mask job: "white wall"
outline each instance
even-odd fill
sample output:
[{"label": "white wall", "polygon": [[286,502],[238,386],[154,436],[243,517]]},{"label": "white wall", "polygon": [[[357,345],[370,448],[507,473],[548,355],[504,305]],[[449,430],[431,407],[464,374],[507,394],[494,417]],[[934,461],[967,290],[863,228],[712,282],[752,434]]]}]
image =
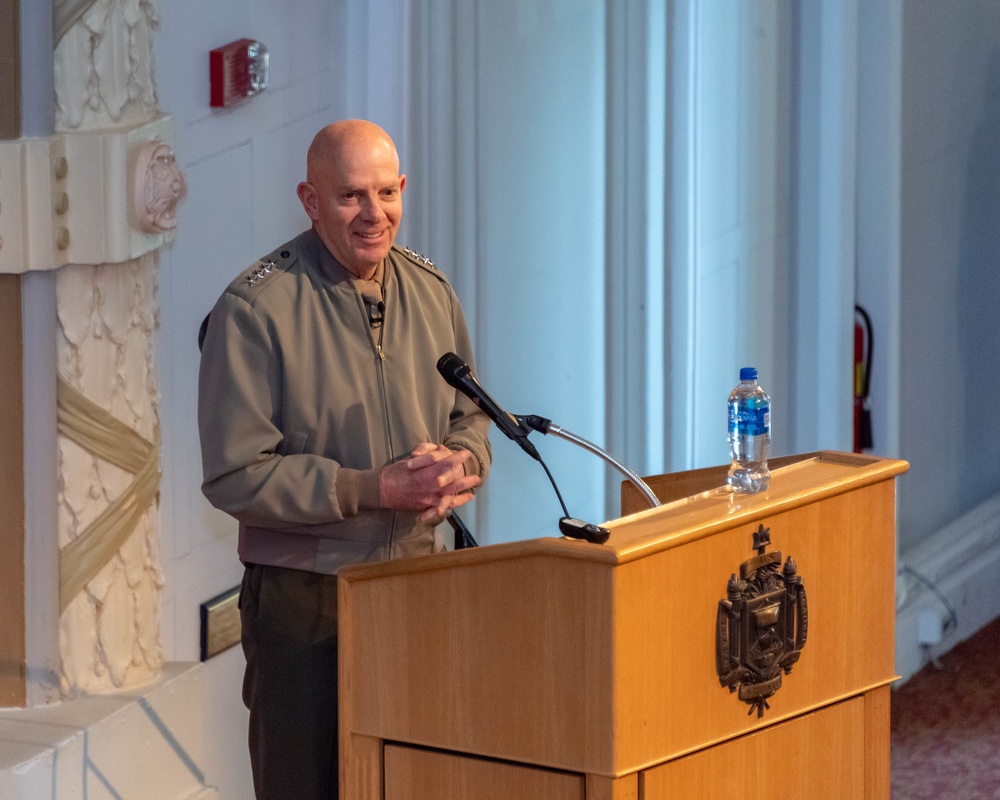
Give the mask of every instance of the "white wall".
[{"label": "white wall", "polygon": [[874,432],[874,451],[884,456],[899,457],[900,299],[900,223],[902,198],[900,190],[901,150],[902,23],[901,0],[871,0],[862,5],[859,30],[858,158],[856,168],[858,194],[856,287],[857,301],[871,316],[875,330],[870,393]]},{"label": "white wall", "polygon": [[673,288],[670,335],[673,351],[671,397],[674,418],[672,470],[717,465],[728,461],[726,398],[738,381],[740,367],[757,366],[761,383],[772,397],[772,453],[792,452],[795,397],[788,331],[793,321],[789,275],[795,217],[790,178],[795,160],[793,102],[794,68],[791,6],[785,3],[722,4],[693,2],[683,23],[690,46],[689,58],[674,61],[676,71],[686,73],[685,86],[674,88],[675,135],[685,136],[683,149],[675,148],[674,220],[674,258],[670,265]]},{"label": "white wall", "polygon": [[788,409],[792,431],[792,453],[823,449],[851,450],[852,444],[852,378],[856,204],[855,200],[858,16],[858,0],[840,2],[798,4],[796,107],[797,120],[796,159],[793,168],[795,225],[792,234],[795,249],[791,282],[793,320],[787,331],[794,382]]},{"label": "white wall", "polygon": [[[873,316],[875,348],[872,388],[875,452],[908,459],[912,469],[898,481],[896,670],[905,679],[919,671],[931,655],[940,655],[1000,614],[995,572],[1000,561],[1000,483],[996,466],[1000,440],[987,423],[999,384],[989,365],[998,344],[995,310],[1000,292],[997,275],[1000,162],[996,153],[1000,83],[997,66],[999,9],[995,3],[966,0],[949,4],[903,0],[872,0],[861,5],[858,137],[858,299]],[[918,633],[921,618],[941,621],[940,643],[926,647]]]},{"label": "white wall", "polygon": [[899,484],[899,526],[902,550],[906,550],[1000,490],[1000,439],[995,421],[1000,375],[995,363],[1000,347],[1000,268],[1000,139],[1000,5],[990,0],[963,0],[945,5],[931,0],[909,0],[902,4],[901,297],[900,455],[911,462],[911,471]]},{"label": "white wall", "polygon": [[[604,440],[604,55],[604,3],[557,0],[545,4],[519,3],[514,6],[486,2],[479,4],[477,89],[478,257],[476,346],[480,378],[502,404],[516,413],[537,413],[588,439]],[[490,542],[552,534],[562,512],[542,470],[502,436],[493,436],[495,466],[480,516]],[[537,445],[559,484],[572,516],[603,522],[603,465],[572,445],[549,438]]]}]

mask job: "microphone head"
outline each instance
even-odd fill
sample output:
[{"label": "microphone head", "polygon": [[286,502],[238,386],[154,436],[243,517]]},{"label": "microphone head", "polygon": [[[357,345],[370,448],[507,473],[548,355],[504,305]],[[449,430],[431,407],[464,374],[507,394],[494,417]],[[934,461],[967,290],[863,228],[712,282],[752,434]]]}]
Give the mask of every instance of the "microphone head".
[{"label": "microphone head", "polygon": [[466,363],[454,353],[448,352],[441,356],[437,363],[437,369],[447,383],[455,388],[460,388],[461,380],[468,376],[471,370],[467,363]]}]

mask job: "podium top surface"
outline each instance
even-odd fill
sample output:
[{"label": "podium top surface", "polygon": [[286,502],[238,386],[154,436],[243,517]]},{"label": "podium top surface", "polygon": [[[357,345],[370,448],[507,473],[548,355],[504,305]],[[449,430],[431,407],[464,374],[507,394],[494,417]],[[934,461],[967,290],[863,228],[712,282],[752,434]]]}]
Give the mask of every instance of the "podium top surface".
[{"label": "podium top surface", "polygon": [[[787,459],[785,465],[773,470],[768,490],[757,494],[740,494],[723,485],[683,497],[656,508],[646,509],[604,524],[613,532],[607,544],[615,551],[619,563],[682,544],[727,528],[752,521],[868,485],[890,479],[907,471],[909,464],[904,461],[832,451],[823,451],[806,456]],[[683,480],[687,472],[648,480],[655,486]],[[724,468],[713,471],[725,475]]]},{"label": "podium top surface", "polygon": [[356,565],[341,570],[340,577],[349,581],[405,572],[441,569],[480,562],[544,554],[618,565],[693,541],[739,525],[745,524],[865,486],[895,478],[910,468],[906,461],[832,451],[822,451],[800,457],[781,459],[784,465],[773,470],[768,490],[757,494],[738,494],[724,484],[725,468],[670,474],[645,479],[658,496],[677,496],[676,486],[698,485],[717,478],[719,485],[602,524],[612,533],[606,544],[598,545],[575,539],[545,537],[395,561]]}]

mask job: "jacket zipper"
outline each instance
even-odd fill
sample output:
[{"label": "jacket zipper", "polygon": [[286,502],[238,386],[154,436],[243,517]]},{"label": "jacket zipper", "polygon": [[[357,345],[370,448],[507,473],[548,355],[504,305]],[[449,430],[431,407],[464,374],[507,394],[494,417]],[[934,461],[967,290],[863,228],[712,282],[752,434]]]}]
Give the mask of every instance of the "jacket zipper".
[{"label": "jacket zipper", "polygon": [[[380,389],[383,419],[389,454],[388,462],[392,462],[395,458],[387,396],[385,365],[386,357],[382,345],[386,323],[384,313],[382,323],[377,329],[373,329],[368,324],[368,330],[377,356],[376,367]],[[388,557],[392,558],[392,550],[394,543],[397,516],[394,510],[391,517],[387,549]],[[362,302],[362,313],[365,324],[369,322]]]}]

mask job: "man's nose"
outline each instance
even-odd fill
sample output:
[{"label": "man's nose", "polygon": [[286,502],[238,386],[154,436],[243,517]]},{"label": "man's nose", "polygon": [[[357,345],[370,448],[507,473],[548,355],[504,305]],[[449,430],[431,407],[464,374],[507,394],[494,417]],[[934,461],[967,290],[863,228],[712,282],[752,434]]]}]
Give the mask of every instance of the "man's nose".
[{"label": "man's nose", "polygon": [[366,197],[362,204],[362,212],[366,220],[373,221],[381,221],[385,216],[384,212],[377,198],[373,197]]}]

